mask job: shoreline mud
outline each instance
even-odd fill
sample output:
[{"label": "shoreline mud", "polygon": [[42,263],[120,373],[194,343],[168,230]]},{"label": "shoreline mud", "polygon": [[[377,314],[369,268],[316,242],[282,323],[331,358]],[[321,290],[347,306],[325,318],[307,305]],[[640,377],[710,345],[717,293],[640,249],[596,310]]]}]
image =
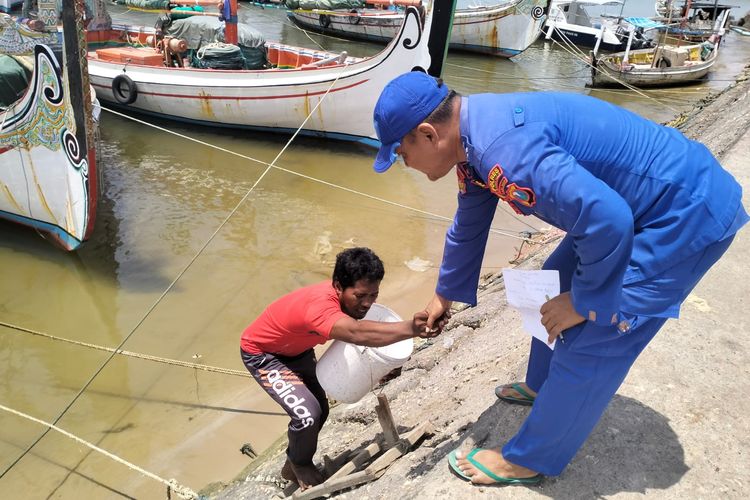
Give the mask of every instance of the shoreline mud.
[{"label": "shoreline mud", "polygon": [[[375,412],[377,391],[387,394],[399,433],[429,421],[436,433],[393,464],[380,479],[336,495],[341,498],[470,498],[487,492],[501,498],[590,498],[643,495],[672,499],[702,497],[743,498],[750,481],[750,425],[746,419],[750,406],[740,395],[750,392],[750,353],[745,336],[750,325],[736,314],[746,300],[750,271],[744,271],[742,252],[750,246],[750,236],[745,228],[725,256],[682,306],[681,320],[670,320],[636,363],[591,436],[561,476],[546,479],[538,487],[474,487],[450,474],[446,465],[449,451],[472,444],[487,447],[500,446],[516,432],[529,409],[500,403],[494,396],[494,386],[524,379],[529,339],[521,329],[518,313],[507,307],[501,274],[483,275],[478,306],[458,311],[440,337],[420,343],[412,358],[404,365],[400,375],[355,404],[335,406],[320,436],[316,463],[322,464],[324,455],[333,458],[349,449],[361,449],[374,441],[381,431]],[[689,137],[703,142],[744,185],[746,208],[750,183],[750,66],[745,67],[732,85],[699,101],[693,108],[669,122]],[[214,483],[203,488],[199,494],[215,499],[272,498],[281,496],[285,482],[279,476],[287,440],[284,436],[249,464],[230,484]],[[525,245],[513,265],[522,269],[539,269],[563,233],[553,230],[539,234],[534,245]]]}]

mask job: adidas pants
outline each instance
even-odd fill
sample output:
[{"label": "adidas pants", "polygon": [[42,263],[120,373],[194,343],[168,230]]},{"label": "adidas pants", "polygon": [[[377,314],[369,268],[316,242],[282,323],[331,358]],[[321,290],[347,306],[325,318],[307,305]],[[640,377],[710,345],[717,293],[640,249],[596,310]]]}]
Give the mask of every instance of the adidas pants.
[{"label": "adidas pants", "polygon": [[284,410],[291,418],[288,428],[288,439],[287,456],[294,465],[312,465],[312,460],[317,448],[318,434],[329,413],[329,409],[326,395],[319,383],[315,374],[316,358],[312,349],[297,356],[291,357],[269,354],[254,355],[241,351],[241,356],[246,367],[258,383]]}]

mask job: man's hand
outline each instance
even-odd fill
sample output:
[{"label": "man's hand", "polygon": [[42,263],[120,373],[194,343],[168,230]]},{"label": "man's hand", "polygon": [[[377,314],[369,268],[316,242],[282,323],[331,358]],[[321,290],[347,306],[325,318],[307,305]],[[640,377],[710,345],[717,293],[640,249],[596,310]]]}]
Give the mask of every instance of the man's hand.
[{"label": "man's hand", "polygon": [[426,323],[427,331],[428,333],[439,332],[445,325],[450,317],[450,309],[452,301],[448,300],[437,294],[436,293],[426,307],[425,311],[428,315]]},{"label": "man's hand", "polygon": [[583,322],[585,318],[576,312],[573,307],[569,292],[565,292],[549,300],[541,306],[540,313],[543,315],[541,321],[549,335],[548,340],[550,344],[565,330]]},{"label": "man's hand", "polygon": [[423,337],[423,336],[427,330],[427,323],[428,315],[426,311],[421,311],[414,314],[413,318],[412,329],[414,336],[418,336]]},{"label": "man's hand", "polygon": [[450,318],[450,312],[448,311],[435,321],[433,328],[427,327],[427,320],[429,316],[428,312],[425,310],[415,313],[413,320],[413,330],[415,334],[422,338],[432,338],[437,336],[440,334]]}]

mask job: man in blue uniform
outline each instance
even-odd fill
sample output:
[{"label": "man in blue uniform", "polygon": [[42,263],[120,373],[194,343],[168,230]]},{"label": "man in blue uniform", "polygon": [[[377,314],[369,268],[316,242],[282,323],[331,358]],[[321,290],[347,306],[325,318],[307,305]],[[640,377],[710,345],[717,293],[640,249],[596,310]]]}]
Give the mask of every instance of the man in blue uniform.
[{"label": "man in blue uniform", "polygon": [[437,180],[456,168],[459,186],[458,209],[447,233],[436,293],[427,307],[429,327],[448,310],[453,300],[476,305],[476,289],[489,229],[499,199],[509,204],[518,214],[533,215],[568,233],[543,266],[560,272],[561,294],[541,306],[542,320],[551,341],[564,332],[565,343],[558,342],[554,350],[533,339],[525,383],[499,387],[496,394],[503,400],[534,405],[517,434],[502,449],[476,449],[467,454],[451,453],[448,461],[453,472],[477,484],[535,484],[544,475],[559,475],[584,442],[640,353],[669,317],[677,317],[681,303],[705,273],[727,249],[737,230],[749,220],[741,202],[741,188],[703,145],[685,138],[679,131],[653,123],[614,105],[586,96],[558,93],[485,94],[462,97],[431,76],[415,72],[396,78],[384,88],[374,111],[375,128],[382,143],[373,168],[385,172],[400,154],[405,164]]}]

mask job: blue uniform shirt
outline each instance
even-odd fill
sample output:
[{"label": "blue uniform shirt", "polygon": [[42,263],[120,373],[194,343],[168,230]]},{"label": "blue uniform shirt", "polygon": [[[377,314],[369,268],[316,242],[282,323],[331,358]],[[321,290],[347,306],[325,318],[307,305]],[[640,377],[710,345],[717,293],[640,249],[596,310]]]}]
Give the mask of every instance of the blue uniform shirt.
[{"label": "blue uniform shirt", "polygon": [[679,131],[656,124],[624,109],[587,96],[559,93],[519,93],[511,94],[480,94],[461,99],[460,130],[467,154],[467,164],[457,166],[459,184],[458,207],[453,223],[447,234],[436,292],[445,298],[475,305],[477,285],[487,238],[498,200],[506,201],[517,213],[536,216],[572,236],[577,260],[571,290],[572,303],[577,312],[589,320],[604,325],[614,323],[620,310],[646,315],[665,315],[665,311],[650,308],[647,302],[623,294],[623,287],[649,278],[716,242],[732,235],[749,219],[741,204],[741,187],[702,144],[686,139]]}]

